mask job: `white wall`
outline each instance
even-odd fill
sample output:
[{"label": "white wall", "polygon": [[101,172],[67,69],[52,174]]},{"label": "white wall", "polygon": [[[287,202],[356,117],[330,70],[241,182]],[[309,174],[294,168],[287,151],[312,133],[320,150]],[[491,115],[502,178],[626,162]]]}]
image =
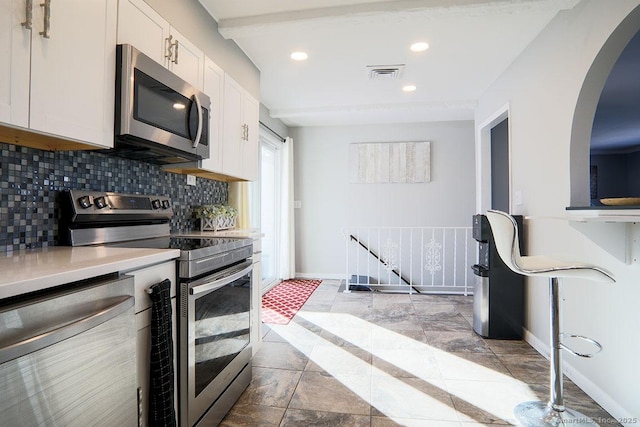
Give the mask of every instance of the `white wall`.
[{"label": "white wall", "polygon": [[[593,116],[582,117],[576,114],[578,98],[583,102],[587,97],[581,96],[582,86],[598,53],[616,27],[640,2],[636,0],[603,1],[597,0],[584,0],[573,9],[559,14],[527,49],[481,98],[476,111],[476,124],[484,123],[509,104],[511,148],[512,192],[521,190],[523,203],[517,206],[512,203],[513,212],[526,215],[527,254],[565,253],[611,270],[619,281],[614,285],[572,280],[564,280],[564,330],[593,337],[603,344],[604,351],[591,360],[565,355],[565,366],[573,380],[616,417],[640,417],[640,371],[636,357],[640,352],[640,309],[640,271],[637,266],[629,266],[605,250],[608,245],[622,246],[620,229],[614,224],[572,226],[566,219],[565,209],[571,202],[571,162],[588,161],[588,138],[581,138],[585,148],[580,155],[569,147],[575,125],[590,129]],[[540,346],[548,342],[548,286],[546,280],[528,280],[526,325],[531,343]],[[482,153],[481,131],[477,128],[476,152]],[[579,186],[586,202],[588,197],[588,181]],[[591,228],[589,235],[601,237],[592,240],[577,229]],[[597,97],[591,97],[591,102],[597,102]],[[582,166],[588,172],[588,163]]]},{"label": "white wall", "polygon": [[[307,277],[344,277],[345,262],[345,242],[341,234],[341,227],[357,225],[382,226],[470,226],[474,211],[475,179],[473,123],[469,121],[458,122],[384,125],[290,128],[294,140],[295,166],[295,199],[301,201],[301,208],[296,210],[296,272]],[[418,184],[348,184],[348,147],[349,143],[427,141],[431,141],[431,182]]]}]

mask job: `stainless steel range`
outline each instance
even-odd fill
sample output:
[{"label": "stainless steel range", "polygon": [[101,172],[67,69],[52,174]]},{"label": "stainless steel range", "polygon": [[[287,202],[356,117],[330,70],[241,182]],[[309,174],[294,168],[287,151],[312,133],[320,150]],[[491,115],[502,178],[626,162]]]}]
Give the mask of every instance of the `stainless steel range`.
[{"label": "stainless steel range", "polygon": [[251,301],[252,240],[244,238],[195,237],[182,234],[171,234],[169,222],[173,213],[170,199],[166,197],[95,192],[91,191],[72,190],[62,194],[62,214],[60,232],[62,243],[73,246],[100,245],[127,247],[181,249],[177,264],[178,278],[178,370],[179,398],[178,413],[181,426],[214,426],[219,423],[249,383],[251,378],[250,310]]}]

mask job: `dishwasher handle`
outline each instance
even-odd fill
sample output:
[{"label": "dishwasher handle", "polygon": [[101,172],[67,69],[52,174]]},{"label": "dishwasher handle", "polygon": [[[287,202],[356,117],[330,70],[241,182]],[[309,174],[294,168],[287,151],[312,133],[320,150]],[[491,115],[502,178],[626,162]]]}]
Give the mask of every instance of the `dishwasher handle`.
[{"label": "dishwasher handle", "polygon": [[0,348],[0,364],[4,363],[42,349],[84,332],[118,316],[134,306],[134,296],[124,296],[117,299],[115,303],[102,309],[96,311],[88,315],[49,330],[45,332],[10,344]]}]

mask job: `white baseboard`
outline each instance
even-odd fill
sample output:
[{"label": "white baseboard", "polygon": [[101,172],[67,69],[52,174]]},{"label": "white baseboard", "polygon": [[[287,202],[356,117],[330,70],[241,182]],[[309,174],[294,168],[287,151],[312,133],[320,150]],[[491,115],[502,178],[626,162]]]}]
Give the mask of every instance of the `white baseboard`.
[{"label": "white baseboard", "polygon": [[341,280],[345,279],[344,274],[330,273],[304,273],[296,272],[295,275],[296,278],[313,279],[326,279]]},{"label": "white baseboard", "polygon": [[[571,365],[564,357],[563,360],[563,373],[595,401],[620,422],[625,426],[631,427],[632,423],[626,423],[620,421],[637,419],[638,414],[632,414],[624,408],[619,405],[616,401],[582,373]],[[550,359],[550,346],[541,340],[526,329],[524,329],[524,339],[535,349],[548,360]],[[632,427],[637,427],[637,420]]]}]

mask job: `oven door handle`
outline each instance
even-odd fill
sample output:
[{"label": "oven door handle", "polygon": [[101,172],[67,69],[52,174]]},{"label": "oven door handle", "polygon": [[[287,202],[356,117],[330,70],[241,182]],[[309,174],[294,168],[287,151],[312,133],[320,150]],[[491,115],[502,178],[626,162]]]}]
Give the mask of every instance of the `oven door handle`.
[{"label": "oven door handle", "polygon": [[206,283],[201,285],[195,286],[189,289],[189,295],[196,295],[201,294],[207,292],[214,291],[223,287],[243,276],[251,272],[253,265],[251,264],[245,268],[237,272],[232,273],[229,275],[220,278],[211,282]]}]

